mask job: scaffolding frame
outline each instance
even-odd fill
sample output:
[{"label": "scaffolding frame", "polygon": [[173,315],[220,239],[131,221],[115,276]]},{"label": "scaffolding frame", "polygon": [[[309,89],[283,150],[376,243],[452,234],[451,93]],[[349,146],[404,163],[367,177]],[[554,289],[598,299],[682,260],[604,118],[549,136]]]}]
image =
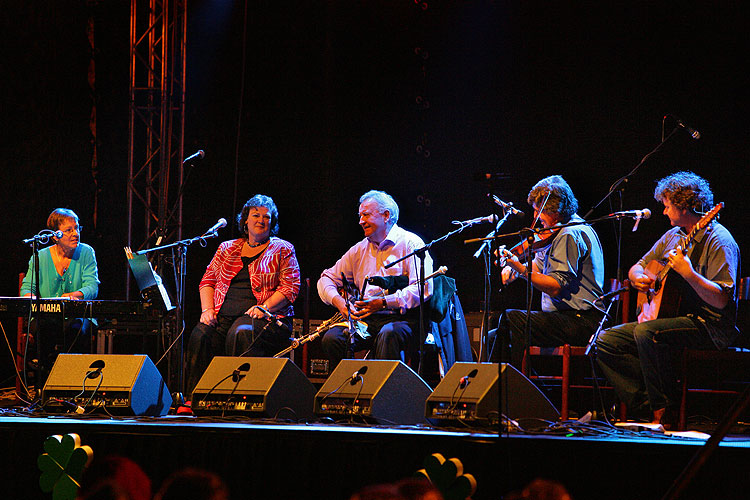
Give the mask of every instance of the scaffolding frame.
[{"label": "scaffolding frame", "polygon": [[[184,178],[183,158],[184,154],[186,58],[187,0],[130,0],[130,55],[127,205],[128,221],[127,240],[129,248],[138,250],[163,244],[174,238],[182,239],[182,203],[181,188]],[[174,317],[161,317],[161,336],[167,359],[169,386],[184,389],[184,352],[182,338],[184,315],[181,302]],[[159,251],[156,257],[156,270],[163,273],[165,258]],[[131,299],[131,273],[127,269],[125,297]],[[172,262],[176,277],[179,263]],[[178,296],[184,297],[184,290],[175,290]],[[170,351],[173,345],[177,345],[177,352]],[[176,284],[184,286],[183,282],[175,279]]]},{"label": "scaffolding frame", "polygon": [[[186,57],[187,0],[130,0],[130,64],[127,207],[128,217],[127,245],[134,249],[144,249],[155,236],[160,243],[173,237],[182,238],[182,199],[178,192],[184,176],[182,161],[184,150]],[[131,277],[128,272],[126,283],[126,296],[130,298]]]}]

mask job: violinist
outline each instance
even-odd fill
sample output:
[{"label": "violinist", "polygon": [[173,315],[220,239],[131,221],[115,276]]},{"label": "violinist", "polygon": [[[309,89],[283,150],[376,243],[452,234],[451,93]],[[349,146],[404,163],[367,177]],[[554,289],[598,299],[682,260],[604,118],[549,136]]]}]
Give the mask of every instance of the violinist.
[{"label": "violinist", "polygon": [[[566,344],[578,346],[586,345],[601,318],[601,313],[591,305],[602,293],[604,275],[603,252],[597,233],[576,214],[578,203],[568,183],[559,174],[544,178],[535,184],[528,195],[528,202],[534,209],[534,216],[547,231],[542,231],[551,242],[543,248],[537,249],[533,257],[530,272],[515,252],[505,249],[499,251],[500,262],[505,264],[501,274],[504,283],[509,283],[520,277],[531,281],[533,287],[542,292],[542,311],[532,311],[529,319],[530,345],[553,347]],[[504,351],[510,345],[510,362],[520,369],[523,355],[526,345],[525,327],[527,314],[526,310],[508,309],[502,315],[497,329],[488,333],[488,358],[494,362],[505,361],[508,357]],[[555,226],[576,222],[582,223],[559,228]]]},{"label": "violinist", "polygon": [[[388,293],[376,286],[365,287],[366,277],[408,275],[408,283],[416,283],[418,263],[416,257],[406,259],[387,269],[383,266],[425,246],[420,237],[398,226],[399,208],[394,199],[385,192],[372,190],[360,196],[359,221],[365,237],[346,252],[333,267],[323,271],[317,285],[320,297],[327,304],[332,305],[345,317],[351,317],[353,321],[366,323],[366,331],[351,335],[343,326],[335,326],[327,331],[322,340],[322,347],[330,362],[329,370],[333,370],[349,351],[374,348],[375,359],[403,360],[403,353],[411,346],[415,346],[418,334],[420,297],[418,284],[412,284]],[[341,292],[344,280],[352,282],[357,290],[364,290],[363,296],[352,302],[346,300]],[[425,275],[432,274],[432,258],[426,252],[425,263]],[[431,294],[429,281],[425,286],[425,299]]]},{"label": "violinist", "polygon": [[[713,194],[707,181],[692,172],[678,172],[662,179],[657,184],[653,197],[664,205],[663,213],[668,217],[672,226],[629,271],[630,283],[641,293],[645,294],[656,288],[651,264],[666,263],[671,269],[659,288],[660,294],[649,299],[653,306],[658,295],[666,296],[673,287],[680,299],[673,295],[661,301],[660,311],[655,318],[640,314],[639,321],[616,326],[601,333],[597,341],[597,362],[633,417],[647,417],[667,428],[676,424],[680,393],[672,358],[673,354],[685,348],[711,350],[724,349],[732,343],[739,333],[735,325],[738,293],[737,282],[740,259],[739,248],[729,231],[715,220],[719,206],[713,207]],[[672,311],[664,310],[679,302],[680,307]],[[643,311],[649,310],[645,303]]]}]

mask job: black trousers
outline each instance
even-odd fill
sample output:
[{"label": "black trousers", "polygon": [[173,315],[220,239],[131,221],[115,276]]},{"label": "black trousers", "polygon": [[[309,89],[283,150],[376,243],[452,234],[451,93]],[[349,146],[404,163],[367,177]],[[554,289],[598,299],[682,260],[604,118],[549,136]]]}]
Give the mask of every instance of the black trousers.
[{"label": "black trousers", "polygon": [[[537,311],[531,311],[529,326],[531,345],[543,347],[555,347],[566,343],[575,346],[585,346],[596,329],[601,318],[601,313],[595,310],[583,311],[568,310],[551,312]],[[525,310],[508,309],[501,317],[497,329],[488,332],[488,359],[493,362],[509,362],[520,370],[526,343],[525,326],[527,314]]]},{"label": "black trousers", "polygon": [[244,314],[238,317],[233,317],[218,315],[216,328],[199,322],[192,331],[188,342],[186,376],[186,398],[190,395],[214,356],[230,356],[269,357],[283,350],[291,344],[291,318],[283,318],[281,327],[264,319],[256,319]]},{"label": "black trousers", "polygon": [[388,314],[374,314],[364,319],[368,326],[367,331],[371,335],[367,338],[363,338],[358,335],[350,336],[348,328],[338,326],[330,329],[325,333],[322,339],[322,348],[329,361],[329,370],[332,371],[344,358],[352,356],[354,352],[365,349],[375,349],[374,359],[400,360],[405,361],[405,351],[416,348],[419,331],[418,313],[404,315]]}]

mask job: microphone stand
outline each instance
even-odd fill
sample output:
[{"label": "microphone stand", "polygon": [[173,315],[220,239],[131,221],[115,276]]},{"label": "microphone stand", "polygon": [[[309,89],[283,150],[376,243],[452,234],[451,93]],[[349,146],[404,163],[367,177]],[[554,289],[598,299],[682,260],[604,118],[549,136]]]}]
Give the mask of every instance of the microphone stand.
[{"label": "microphone stand", "polygon": [[[177,263],[175,267],[175,280],[177,291],[177,295],[176,318],[175,322],[180,331],[167,349],[164,355],[173,347],[175,343],[179,340],[179,360],[177,378],[180,393],[184,394],[185,385],[184,366],[185,355],[184,350],[184,339],[183,335],[184,331],[185,305],[185,288],[187,268],[187,247],[196,242],[200,242],[201,246],[207,246],[205,239],[218,237],[218,230],[208,233],[201,236],[185,239],[169,244],[146,249],[136,252],[137,256],[163,250],[172,249],[173,261]],[[171,363],[169,363],[170,368],[168,368],[170,381],[173,381],[174,374],[171,369]],[[175,249],[177,252],[177,259],[174,255]]]},{"label": "microphone stand", "polygon": [[[36,337],[36,344],[37,362],[35,378],[36,396],[40,396],[43,386],[42,381],[43,369],[41,331],[40,332],[41,322],[41,297],[40,274],[39,268],[40,264],[39,259],[39,246],[40,240],[37,235],[33,238],[32,248],[34,263],[34,272],[31,290],[34,291],[34,281],[36,284],[36,292],[34,300],[36,307]],[[34,314],[30,315],[31,321],[34,321]],[[24,373],[26,372],[26,368],[24,364]]]},{"label": "microphone stand", "polygon": [[387,269],[408,258],[415,256],[419,259],[419,266],[417,270],[417,277],[419,288],[420,307],[419,308],[419,360],[417,373],[421,376],[423,372],[424,350],[424,343],[426,338],[424,306],[425,300],[425,282],[424,278],[425,274],[425,270],[424,261],[427,253],[434,244],[446,240],[451,236],[462,231],[473,224],[470,223],[466,224],[461,224],[460,227],[432,241],[424,246],[413,251],[392,262],[382,266]]},{"label": "microphone stand", "polygon": [[[526,277],[526,319],[524,325],[524,335],[526,350],[530,345],[530,320],[533,289],[531,278],[533,255],[533,246],[535,235],[539,231],[532,228],[525,228],[516,232],[466,240],[463,242],[466,244],[480,242],[484,245],[487,241],[515,236],[521,236],[527,240]],[[588,225],[606,220],[619,219],[625,218],[631,216],[619,213],[600,217],[589,221],[583,220],[570,222],[554,226],[558,230],[564,228],[584,224]],[[526,367],[527,369],[524,375],[528,376],[531,363],[527,362]]]},{"label": "microphone stand", "polygon": [[[35,371],[35,383],[36,395],[39,396],[43,387],[42,380],[42,363],[41,335],[40,331],[41,321],[41,291],[39,265],[39,245],[48,243],[53,234],[52,230],[42,230],[31,238],[22,241],[31,244],[34,266],[34,271],[31,278],[31,291],[32,295],[30,302],[32,305],[29,316],[29,325],[34,324],[36,325],[35,339],[36,343],[37,365]],[[26,354],[28,351],[28,337],[25,346],[23,359],[24,387],[28,387],[26,382]],[[36,292],[33,286],[36,284]]]},{"label": "microphone stand", "polygon": [[[616,191],[621,192],[620,201],[620,210],[623,210],[623,200],[622,193],[626,185],[629,180],[651,156],[661,149],[663,145],[671,139],[677,132],[679,128],[675,128],[665,137],[663,132],[663,121],[662,123],[662,135],[661,142],[653,149],[649,152],[625,175],[615,181],[610,187],[608,191],[602,199],[590,208],[588,212],[584,215],[583,219],[588,219],[594,211],[611,196]],[[621,266],[622,224],[619,224],[616,232],[617,250],[617,281],[623,282],[623,270]]]},{"label": "microphone stand", "polygon": [[[484,294],[484,301],[481,330],[480,335],[479,361],[489,361],[489,352],[487,352],[487,337],[489,330],[489,323],[490,307],[492,288],[491,274],[492,264],[492,240],[485,240],[474,254],[474,258],[478,258],[480,255],[484,257],[485,270],[484,275],[485,279]],[[502,218],[498,221],[494,230],[487,234],[486,238],[492,238],[496,235],[507,220],[512,211],[503,209],[504,214]]]}]

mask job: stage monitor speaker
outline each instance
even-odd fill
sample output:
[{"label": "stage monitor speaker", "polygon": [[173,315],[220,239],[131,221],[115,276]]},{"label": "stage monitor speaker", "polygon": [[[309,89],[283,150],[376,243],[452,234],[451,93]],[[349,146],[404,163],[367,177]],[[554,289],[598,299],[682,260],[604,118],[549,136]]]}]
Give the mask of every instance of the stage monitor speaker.
[{"label": "stage monitor speaker", "polygon": [[401,361],[347,359],[340,362],[315,396],[315,415],[329,417],[335,420],[358,416],[375,423],[405,425],[425,422],[424,407],[427,396],[431,393],[431,388],[410,368]]},{"label": "stage monitor speaker", "polygon": [[46,411],[66,413],[70,411],[81,413],[101,410],[114,415],[162,416],[167,414],[172,403],[172,398],[159,371],[147,355],[79,354],[59,354],[42,390],[42,404]]},{"label": "stage monitor speaker", "polygon": [[[498,402],[502,387],[502,413],[513,420],[530,418],[554,421],[559,420],[559,412],[531,381],[510,364],[457,362],[453,365],[426,402],[426,416],[431,422],[448,424],[458,422],[481,425],[495,424],[499,421]],[[503,382],[501,388],[498,384],[499,379]]]},{"label": "stage monitor speaker", "polygon": [[[262,417],[277,417],[282,409],[286,408],[292,411],[298,419],[313,418],[313,399],[315,395],[315,388],[300,369],[289,358],[240,357],[218,356],[214,357],[193,391],[192,398],[192,411],[197,415],[244,415]],[[293,416],[286,412],[285,417]]]}]

